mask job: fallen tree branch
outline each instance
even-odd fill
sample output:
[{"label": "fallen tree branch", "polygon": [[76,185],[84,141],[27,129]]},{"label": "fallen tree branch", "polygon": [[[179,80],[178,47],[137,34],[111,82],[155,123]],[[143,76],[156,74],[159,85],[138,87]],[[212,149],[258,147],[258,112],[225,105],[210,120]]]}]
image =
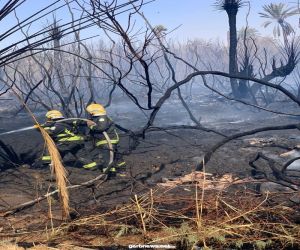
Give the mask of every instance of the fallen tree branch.
[{"label": "fallen tree branch", "polygon": [[[56,190],[41,196],[35,199],[18,205],[12,208],[8,211],[6,211],[0,214],[1,217],[5,217],[11,215],[12,215],[18,212],[31,207],[35,204],[53,195],[58,193],[59,191],[57,188]],[[107,177],[107,175],[106,173],[102,173],[95,178],[91,180],[79,184],[68,186],[67,188],[68,190],[83,187],[89,187],[93,186],[95,182],[99,180],[103,177],[105,177],[103,181],[104,182],[99,183],[101,184],[106,181]],[[97,187],[99,185],[98,183]]]},{"label": "fallen tree branch", "polygon": [[197,171],[201,171],[203,167],[203,164],[207,164],[211,158],[214,152],[227,143],[233,140],[250,135],[252,135],[258,133],[267,131],[282,130],[296,129],[300,129],[300,123],[295,123],[297,124],[292,124],[276,126],[271,126],[259,128],[243,132],[238,133],[230,136],[223,139],[208,150],[204,155],[202,163],[197,165],[196,170]]},{"label": "fallen tree branch", "polygon": [[291,164],[295,161],[300,159],[300,157],[296,157],[286,162],[283,166],[281,170],[282,173],[284,173]]},{"label": "fallen tree branch", "polygon": [[210,132],[214,133],[223,137],[227,137],[226,135],[220,132],[213,129],[208,128],[204,127],[201,125],[170,125],[172,126],[160,127],[152,126],[148,128],[147,132],[161,131],[174,130],[186,129],[197,130],[201,130],[205,132]]},{"label": "fallen tree branch", "polygon": [[[300,183],[298,183],[289,178],[280,170],[275,166],[276,162],[272,159],[260,152],[258,152],[253,160],[250,161],[249,164],[252,168],[254,168],[256,172],[261,173],[264,175],[265,179],[266,179],[272,182],[291,188],[291,189],[296,191],[299,190]],[[265,172],[258,170],[258,168],[255,164],[255,162],[259,160],[261,158],[267,162],[269,166],[272,171],[273,175],[276,179],[270,178]]]}]

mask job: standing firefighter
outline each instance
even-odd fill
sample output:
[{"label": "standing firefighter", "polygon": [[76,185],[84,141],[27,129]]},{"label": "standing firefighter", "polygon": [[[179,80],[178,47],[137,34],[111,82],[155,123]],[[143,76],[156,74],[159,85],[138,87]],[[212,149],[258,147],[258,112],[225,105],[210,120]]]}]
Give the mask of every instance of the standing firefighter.
[{"label": "standing firefighter", "polygon": [[[65,118],[60,111],[56,110],[51,110],[46,113],[47,120],[44,124],[40,125],[44,128],[54,141],[61,155],[62,159],[67,158],[65,157],[69,152],[76,160],[77,158],[76,154],[84,145],[84,138],[76,133],[74,126],[72,121],[60,121]],[[44,154],[41,161],[37,162],[38,165],[43,164],[48,164],[52,161],[50,155],[46,155]]]},{"label": "standing firefighter", "polygon": [[119,142],[119,136],[117,132],[114,124],[112,120],[107,116],[105,108],[102,105],[94,103],[87,106],[86,110],[90,115],[91,121],[87,121],[87,125],[89,129],[89,134],[92,139],[92,143],[94,148],[89,154],[91,158],[91,162],[82,166],[87,169],[94,168],[102,168],[103,172],[109,163],[110,151],[107,140],[103,134],[103,132],[106,132],[113,147],[114,155],[114,164],[109,173],[111,176],[116,174],[116,170],[118,170],[120,176],[124,175],[121,170],[125,168],[125,162],[119,160],[120,156],[117,151],[117,147]]}]

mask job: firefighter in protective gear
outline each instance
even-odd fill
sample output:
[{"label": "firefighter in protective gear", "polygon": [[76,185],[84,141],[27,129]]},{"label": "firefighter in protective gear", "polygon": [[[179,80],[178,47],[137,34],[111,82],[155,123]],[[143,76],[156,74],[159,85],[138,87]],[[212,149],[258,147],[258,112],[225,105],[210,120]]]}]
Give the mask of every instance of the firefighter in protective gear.
[{"label": "firefighter in protective gear", "polygon": [[[64,118],[63,114],[57,110],[51,110],[46,113],[47,120],[44,124],[40,125],[44,128],[54,141],[58,149],[63,160],[66,160],[65,157],[69,152],[73,157],[73,158],[77,159],[76,153],[84,146],[84,137],[77,134],[74,126],[72,121],[66,121],[58,122]],[[41,160],[43,164],[47,164],[51,162],[51,158],[50,155],[44,155]]]},{"label": "firefighter in protective gear", "polygon": [[100,104],[94,103],[89,105],[88,105],[86,109],[90,116],[91,121],[87,122],[87,125],[89,129],[89,134],[92,138],[92,142],[94,146],[94,150],[90,154],[92,161],[82,167],[87,169],[96,167],[100,168],[104,171],[107,166],[109,161],[110,151],[108,146],[108,142],[104,136],[102,132],[106,132],[110,139],[111,144],[113,145],[114,157],[114,166],[110,170],[110,176],[116,175],[116,170],[120,176],[124,175],[123,171],[125,166],[125,162],[121,160],[120,153],[119,155],[117,151],[117,147],[119,142],[119,136],[117,132],[114,124],[112,120],[107,116],[105,108]]}]

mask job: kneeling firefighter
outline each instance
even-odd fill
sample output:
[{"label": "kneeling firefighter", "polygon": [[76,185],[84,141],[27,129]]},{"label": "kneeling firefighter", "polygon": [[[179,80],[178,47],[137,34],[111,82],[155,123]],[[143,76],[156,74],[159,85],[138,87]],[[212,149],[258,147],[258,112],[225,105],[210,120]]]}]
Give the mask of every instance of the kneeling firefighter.
[{"label": "kneeling firefighter", "polygon": [[[65,161],[64,157],[70,153],[77,161],[77,152],[84,147],[84,136],[78,135],[72,121],[60,121],[65,118],[60,111],[56,110],[51,110],[46,113],[46,119],[47,119],[45,123],[41,125],[47,132],[51,137],[55,143],[60,153],[62,159]],[[51,156],[45,153],[42,157],[41,162],[37,163],[48,164],[51,162]]]},{"label": "kneeling firefighter", "polygon": [[100,104],[93,103],[87,106],[86,110],[90,115],[90,121],[86,122],[89,129],[89,133],[93,146],[93,150],[89,152],[90,157],[91,161],[83,166],[84,168],[88,169],[97,168],[101,168],[104,172],[109,163],[110,151],[107,140],[102,132],[106,132],[113,147],[112,149],[114,153],[113,165],[114,166],[110,168],[109,175],[112,176],[116,175],[118,173],[119,176],[125,176],[125,162],[121,160],[121,156],[118,152],[119,135],[116,130],[115,126],[113,122],[107,115],[105,108]]}]

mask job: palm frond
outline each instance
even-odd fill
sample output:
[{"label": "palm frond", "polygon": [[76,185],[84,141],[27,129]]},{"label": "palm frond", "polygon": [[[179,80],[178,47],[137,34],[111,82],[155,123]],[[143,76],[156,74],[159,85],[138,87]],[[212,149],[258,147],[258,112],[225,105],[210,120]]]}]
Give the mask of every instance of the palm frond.
[{"label": "palm frond", "polygon": [[285,31],[286,35],[289,35],[296,32],[294,30],[290,23],[286,22],[284,22],[282,26],[284,31]]},{"label": "palm frond", "polygon": [[278,25],[274,28],[275,32],[273,31],[274,36],[276,37],[276,36],[280,37],[281,35],[281,30],[279,25]]},{"label": "palm frond", "polygon": [[261,25],[265,28],[268,27],[271,23],[272,25],[272,21],[266,21]]},{"label": "palm frond", "polygon": [[237,10],[243,6],[244,6],[245,2],[244,0],[217,0],[214,4],[215,8],[222,11],[224,10],[226,11],[232,9],[233,9]]},{"label": "palm frond", "polygon": [[258,15],[259,13],[260,17],[264,18],[268,18],[273,19],[273,17],[269,15],[268,15],[265,13],[259,12]]}]

